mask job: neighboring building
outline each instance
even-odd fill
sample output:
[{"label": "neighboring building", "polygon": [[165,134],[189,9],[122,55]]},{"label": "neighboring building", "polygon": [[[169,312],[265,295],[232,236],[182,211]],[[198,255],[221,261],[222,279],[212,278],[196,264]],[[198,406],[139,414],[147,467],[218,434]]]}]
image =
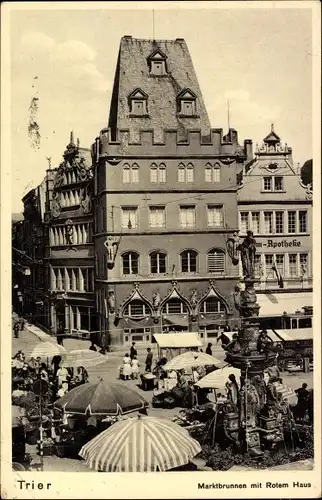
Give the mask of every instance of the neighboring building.
[{"label": "neighboring building", "polygon": [[12,307],[18,314],[22,314],[23,310],[23,301],[22,292],[24,284],[24,278],[27,266],[24,266],[24,258],[23,244],[24,240],[23,225],[23,214],[19,217],[12,214],[12,282]]},{"label": "neighboring building", "polygon": [[242,174],[242,180],[238,193],[239,227],[241,237],[245,235],[247,230],[251,229],[256,237],[258,253],[256,259],[257,293],[261,316],[281,316],[283,312],[292,314],[306,306],[313,306],[312,289],[312,192],[310,186],[302,185],[300,174],[293,165],[292,150],[287,144],[283,144],[272,126],[271,131],[256,150],[254,159],[245,164]]},{"label": "neighboring building", "polygon": [[79,147],[79,140],[75,145],[72,132],[70,142],[67,146],[63,156],[64,160],[54,172],[53,178],[47,183],[47,195],[46,222],[49,232],[49,246],[47,252],[47,256],[49,263],[51,307],[50,318],[53,333],[88,338],[90,331],[96,331],[96,325],[94,283],[94,267],[92,233],[93,216],[92,211],[92,176],[90,150]]},{"label": "neighboring building", "polygon": [[16,271],[12,278],[14,288],[13,297],[13,303],[16,307],[17,311],[29,317],[34,323],[49,329],[48,301],[47,298],[48,282],[46,278],[46,267],[44,262],[46,239],[46,233],[44,225],[45,201],[46,184],[47,180],[46,177],[41,184],[36,188],[29,191],[22,200],[24,207],[23,220],[14,224],[15,230],[15,234],[13,238],[13,263],[16,264]]},{"label": "neighboring building", "polygon": [[121,40],[110,110],[109,128],[102,130],[93,147],[95,206],[96,299],[101,332],[109,334],[106,341],[114,345],[153,342],[153,333],[171,331],[199,331],[205,341],[215,337],[228,318],[236,318],[233,300],[233,291],[238,279],[238,270],[232,264],[226,253],[226,240],[237,228],[237,165],[252,157],[252,141],[245,141],[244,148],[238,145],[237,132],[231,128],[224,138],[221,129],[211,129],[209,120],[187,45],[183,39],[156,41],[135,39],[126,35]]}]

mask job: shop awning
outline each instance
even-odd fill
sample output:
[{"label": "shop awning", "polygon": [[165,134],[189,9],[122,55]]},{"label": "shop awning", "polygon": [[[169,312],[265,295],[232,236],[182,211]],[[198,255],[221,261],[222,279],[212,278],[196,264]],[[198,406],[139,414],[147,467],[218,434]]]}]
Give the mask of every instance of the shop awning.
[{"label": "shop awning", "polygon": [[160,334],[154,334],[154,337],[160,348],[184,348],[201,347],[202,345],[198,332],[184,332],[182,333],[176,333],[170,334],[166,333]]},{"label": "shop awning", "polygon": [[188,325],[188,317],[187,315],[183,316],[178,314],[179,315],[176,315],[172,314],[174,315],[170,315],[164,316],[162,318],[162,324],[165,326],[170,325],[168,326],[173,326],[177,325],[178,326],[187,327]]},{"label": "shop awning", "polygon": [[267,330],[268,337],[274,342],[278,342],[280,343],[283,339],[279,336],[277,334],[275,331],[276,330]]},{"label": "shop awning", "polygon": [[150,327],[153,325],[153,319],[150,316],[146,317],[137,319],[133,319],[129,317],[124,317],[123,320],[123,328],[133,328],[131,329]]},{"label": "shop awning", "polygon": [[284,292],[286,293],[273,293],[268,292],[264,293],[257,293],[257,301],[260,306],[260,316],[278,316],[282,315],[284,311],[290,314],[295,313],[295,311],[300,310],[304,307],[312,306],[313,300],[312,292],[302,292],[295,294]]},{"label": "shop awning", "polygon": [[302,328],[304,329],[300,329],[278,330],[273,330],[274,332],[281,340],[286,341],[292,341],[309,340],[313,340],[313,329],[311,328],[306,328],[308,329]]}]

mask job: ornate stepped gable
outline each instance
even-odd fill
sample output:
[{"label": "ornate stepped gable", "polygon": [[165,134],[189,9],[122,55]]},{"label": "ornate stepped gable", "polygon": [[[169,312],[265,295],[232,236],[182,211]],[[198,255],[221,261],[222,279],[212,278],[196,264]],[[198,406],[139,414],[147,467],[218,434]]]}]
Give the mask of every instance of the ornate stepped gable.
[{"label": "ornate stepped gable", "polygon": [[[92,171],[88,161],[85,157],[85,150],[82,151],[79,145],[79,139],[76,144],[74,143],[73,132],[71,132],[70,141],[66,148],[63,156],[64,160],[58,167],[54,180],[54,187],[51,212],[53,218],[59,217],[62,208],[73,207],[79,207],[84,214],[90,213],[92,208]],[[71,189],[64,188],[70,185]]]}]

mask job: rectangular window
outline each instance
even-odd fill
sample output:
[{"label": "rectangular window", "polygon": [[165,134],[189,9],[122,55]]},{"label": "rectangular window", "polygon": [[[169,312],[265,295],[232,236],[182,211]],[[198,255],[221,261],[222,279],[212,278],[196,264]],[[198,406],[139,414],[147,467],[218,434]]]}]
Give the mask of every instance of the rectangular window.
[{"label": "rectangular window", "polygon": [[273,255],[269,254],[266,254],[265,257],[266,279],[273,279],[274,277],[274,272],[272,268],[273,264]]},{"label": "rectangular window", "polygon": [[207,209],[208,227],[222,227],[223,225],[223,207],[221,206],[208,206]]},{"label": "rectangular window", "polygon": [[296,233],[296,212],[294,211],[289,211],[288,214],[288,233]]},{"label": "rectangular window", "polygon": [[272,189],[272,177],[264,177],[263,180],[263,190],[266,191],[271,191]]},{"label": "rectangular window", "polygon": [[284,187],[283,184],[283,177],[274,177],[274,190],[277,191],[283,191]]},{"label": "rectangular window", "polygon": [[271,212],[264,212],[264,233],[267,234],[272,234],[273,230],[273,213]]},{"label": "rectangular window", "polygon": [[192,116],[194,113],[194,109],[193,102],[189,101],[182,101],[181,106],[181,113],[184,115],[188,116]]},{"label": "rectangular window", "polygon": [[284,232],[284,212],[280,211],[276,211],[278,212],[275,212],[275,231],[276,233],[281,234]]},{"label": "rectangular window", "polygon": [[300,254],[300,264],[301,276],[307,275],[308,273],[308,254],[304,253],[305,254]]},{"label": "rectangular window", "polygon": [[246,234],[248,230],[248,212],[240,212],[240,231],[242,234]]},{"label": "rectangular window", "polygon": [[157,228],[165,228],[165,207],[156,206],[154,207],[149,207],[149,219],[150,227]]},{"label": "rectangular window", "polygon": [[297,272],[297,254],[289,254],[289,277],[296,277],[298,273]]},{"label": "rectangular window", "polygon": [[252,230],[254,234],[259,234],[260,230],[260,213],[258,212],[252,212],[251,215],[251,223],[252,225],[251,230]]},{"label": "rectangular window", "polygon": [[256,254],[255,257],[255,276],[256,278],[260,278],[261,276],[261,256],[260,254]]},{"label": "rectangular window", "polygon": [[183,228],[194,228],[195,226],[196,221],[195,206],[181,206],[180,209],[180,226]]},{"label": "rectangular window", "polygon": [[143,100],[137,101],[134,100],[132,103],[132,114],[137,115],[143,115],[145,112],[145,104]]},{"label": "rectangular window", "polygon": [[307,211],[299,211],[299,232],[302,233],[306,233],[307,231]]},{"label": "rectangular window", "polygon": [[125,207],[121,209],[122,211],[122,228],[132,229],[133,228],[137,228],[138,226],[138,211],[137,207]]},{"label": "rectangular window", "polygon": [[276,267],[279,272],[282,275],[280,276],[284,276],[284,255],[278,254],[277,253],[275,261]]}]

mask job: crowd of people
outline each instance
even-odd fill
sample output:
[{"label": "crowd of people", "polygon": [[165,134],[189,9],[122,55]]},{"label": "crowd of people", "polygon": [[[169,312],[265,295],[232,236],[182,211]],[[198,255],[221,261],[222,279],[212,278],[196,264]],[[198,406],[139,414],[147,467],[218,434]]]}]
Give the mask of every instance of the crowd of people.
[{"label": "crowd of people", "polygon": [[[119,373],[119,378],[123,380],[139,379],[141,372],[140,361],[139,363],[137,350],[135,346],[135,342],[133,342],[130,350],[130,354],[126,353],[123,359],[122,365],[118,367]],[[151,348],[147,348],[147,352],[145,362],[145,373],[152,373],[153,354]]]}]

